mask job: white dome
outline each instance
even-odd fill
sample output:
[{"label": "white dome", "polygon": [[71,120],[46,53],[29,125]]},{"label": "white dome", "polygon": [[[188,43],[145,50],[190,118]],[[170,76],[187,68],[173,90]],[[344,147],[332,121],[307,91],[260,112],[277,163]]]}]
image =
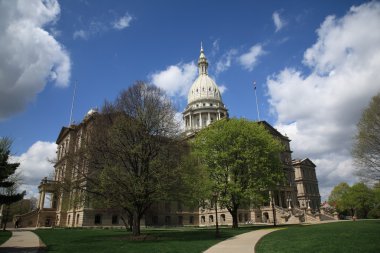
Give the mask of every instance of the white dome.
[{"label": "white dome", "polygon": [[194,82],[191,87],[188,94],[188,104],[200,100],[215,100],[221,102],[222,102],[221,96],[218,87],[214,81],[206,74],[202,74],[198,76],[198,77]]}]

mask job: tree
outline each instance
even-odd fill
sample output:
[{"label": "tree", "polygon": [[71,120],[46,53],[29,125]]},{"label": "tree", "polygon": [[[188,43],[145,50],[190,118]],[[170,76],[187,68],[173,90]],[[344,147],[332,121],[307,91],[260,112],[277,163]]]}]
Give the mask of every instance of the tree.
[{"label": "tree", "polygon": [[140,235],[140,220],[153,203],[172,198],[182,184],[183,174],[182,158],[186,152],[187,148],[179,137],[179,126],[175,118],[175,111],[169,99],[161,89],[141,82],[136,82],[133,86],[121,92],[114,103],[106,103],[101,113],[94,121],[85,149],[83,153],[90,169],[84,173],[88,182],[86,189],[104,197],[109,206],[117,206],[123,208],[131,219],[133,224],[133,236]]},{"label": "tree", "polygon": [[[20,164],[18,163],[13,163],[9,161],[10,155],[10,150],[12,142],[9,138],[4,137],[0,139],[0,190],[1,188],[0,195],[0,205],[6,205],[7,207],[11,204],[20,200],[24,198],[25,192],[19,193],[16,192],[16,184],[15,180],[12,180],[12,176]],[[4,228],[5,230],[5,225]]]},{"label": "tree", "polygon": [[229,211],[233,219],[233,227],[237,229],[238,225],[237,211],[241,207],[262,203],[266,200],[268,190],[279,183],[284,179],[284,174],[280,164],[280,153],[284,148],[262,125],[242,119],[225,119],[213,123],[209,126],[198,133],[193,143],[193,147],[194,151],[201,161],[208,169],[213,196],[218,196],[218,202],[221,208],[225,208]]},{"label": "tree", "polygon": [[367,218],[369,211],[373,209],[376,205],[375,194],[375,189],[377,188],[372,189],[370,188],[362,182],[357,183],[350,187],[347,183],[343,182],[334,187],[329,197],[329,203],[336,206],[338,212],[343,215],[348,213],[353,216],[356,216],[362,218]]},{"label": "tree", "polygon": [[353,210],[354,215],[361,218],[367,218],[369,211],[373,208],[374,204],[374,194],[372,190],[366,185],[362,182],[360,182],[355,184],[350,188],[345,197],[345,201],[347,202],[347,206],[352,208],[350,209]]},{"label": "tree", "polygon": [[328,199],[328,202],[330,205],[335,207],[340,214],[346,210],[346,203],[344,203],[343,198],[348,192],[350,190],[350,186],[345,182],[342,182],[335,186],[331,192]]},{"label": "tree", "polygon": [[359,169],[358,174],[362,177],[371,180],[380,180],[380,93],[373,97],[368,107],[364,110],[361,118],[358,124],[358,132],[355,138],[352,154],[357,165]]}]

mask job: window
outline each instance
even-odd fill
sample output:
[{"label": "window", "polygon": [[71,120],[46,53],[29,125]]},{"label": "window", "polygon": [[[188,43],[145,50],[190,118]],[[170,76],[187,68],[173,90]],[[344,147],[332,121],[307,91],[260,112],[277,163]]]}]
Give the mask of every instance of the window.
[{"label": "window", "polygon": [[94,224],[96,225],[100,225],[102,221],[102,218],[100,214],[96,214],[94,220]]},{"label": "window", "polygon": [[154,216],[153,215],[152,220],[153,225],[158,225],[158,216]]},{"label": "window", "polygon": [[212,102],[211,104],[210,102],[210,106],[213,106]]},{"label": "window", "polygon": [[112,218],[112,224],[115,225],[119,224],[118,216],[117,215],[113,215]]},{"label": "window", "polygon": [[205,223],[205,216],[201,216],[201,223]]},{"label": "window", "polygon": [[178,216],[178,225],[182,226],[183,224],[183,216]]},{"label": "window", "polygon": [[247,222],[248,220],[248,214],[245,214],[244,217],[244,221]]},{"label": "window", "polygon": [[171,225],[171,217],[169,216],[165,216],[165,225]]},{"label": "window", "polygon": [[209,222],[212,223],[214,222],[213,215],[209,215]]},{"label": "window", "polygon": [[225,222],[226,218],[225,220],[225,214],[221,214],[220,217],[221,221],[224,222]]},{"label": "window", "polygon": [[77,226],[79,223],[80,214],[77,214],[76,221]]},{"label": "window", "polygon": [[194,216],[190,216],[189,219],[189,224],[193,224],[194,222]]},{"label": "window", "polygon": [[171,206],[170,202],[165,202],[165,210],[166,212],[170,212],[171,210]]},{"label": "window", "polygon": [[67,224],[71,224],[70,223],[71,216],[69,214]]}]

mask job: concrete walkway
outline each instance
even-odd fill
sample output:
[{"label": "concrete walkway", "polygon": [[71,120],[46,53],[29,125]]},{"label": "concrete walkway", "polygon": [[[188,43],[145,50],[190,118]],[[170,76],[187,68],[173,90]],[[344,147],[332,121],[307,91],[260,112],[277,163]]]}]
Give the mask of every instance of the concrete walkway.
[{"label": "concrete walkway", "polygon": [[12,235],[6,242],[1,245],[0,246],[0,253],[37,253],[44,252],[46,248],[46,246],[39,238],[36,234],[30,231],[21,230],[15,229],[13,229],[12,231],[11,229]]},{"label": "concrete walkway", "polygon": [[274,229],[262,229],[242,234],[225,240],[213,246],[203,253],[255,253],[255,246],[258,241],[265,235],[274,231],[279,230],[278,228]]}]

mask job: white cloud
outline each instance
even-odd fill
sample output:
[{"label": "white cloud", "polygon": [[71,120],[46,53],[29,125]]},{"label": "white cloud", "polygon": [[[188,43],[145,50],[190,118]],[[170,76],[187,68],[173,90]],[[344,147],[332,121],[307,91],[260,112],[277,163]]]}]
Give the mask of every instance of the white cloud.
[{"label": "white cloud", "polygon": [[164,70],[152,74],[150,78],[152,83],[158,87],[164,90],[171,96],[187,96],[188,91],[190,88],[197,75],[197,66],[192,62],[188,63],[181,63],[176,65],[172,65],[168,67]]},{"label": "white cloud", "polygon": [[73,38],[76,39],[84,39],[84,40],[88,39],[89,35],[89,32],[84,30],[78,30],[73,33]]},{"label": "white cloud", "polygon": [[[112,29],[117,30],[122,30],[130,26],[130,23],[133,19],[133,17],[127,13],[123,16],[116,18],[116,20],[112,22],[108,20],[106,20],[98,18],[92,18],[90,22],[84,25],[82,25],[82,28],[75,31],[74,31],[73,35],[73,39],[80,39],[87,40],[91,38],[92,37],[101,35],[107,32]],[[109,17],[106,18],[109,19]]]},{"label": "white cloud", "polygon": [[233,59],[234,61],[234,56],[236,56],[238,52],[236,49],[231,49],[224,54],[222,56],[218,61],[216,64],[216,74],[218,74],[230,68],[232,61]]},{"label": "white cloud", "polygon": [[125,29],[125,28],[129,27],[130,23],[131,22],[133,18],[127,12],[125,15],[121,17],[113,23],[113,28],[119,30]]},{"label": "white cloud", "polygon": [[277,32],[281,30],[285,25],[286,24],[285,22],[280,16],[279,12],[275,11],[272,15],[272,17],[275,27],[276,27],[275,32]]},{"label": "white cloud", "polygon": [[22,181],[21,190],[26,190],[29,196],[35,196],[38,190],[37,188],[41,180],[45,177],[52,177],[54,170],[53,165],[50,161],[54,160],[56,157],[56,153],[57,147],[55,143],[39,141],[37,141],[24,153],[19,156],[13,156],[11,159],[20,163],[20,167],[15,172],[20,173]]},{"label": "white cloud", "polygon": [[291,68],[287,68],[267,79],[268,90],[273,111],[277,114],[277,128],[291,138],[295,158],[309,157],[316,163],[318,176],[322,194],[326,197],[333,186],[342,181],[352,183],[358,180],[354,174],[354,167],[350,154],[352,143],[356,130],[356,124],[364,107],[366,107],[372,97],[380,91],[380,77],[378,73],[380,66],[380,33],[376,32],[380,21],[380,2],[370,2],[351,9],[344,17],[338,18],[331,16],[326,18],[317,32],[318,36],[316,43],[305,52],[303,63],[311,70],[309,75]]},{"label": "white cloud", "polygon": [[253,46],[252,46],[248,52],[241,55],[238,60],[241,65],[246,69],[250,71],[252,71],[257,64],[258,60],[258,58],[266,53],[263,49],[262,45],[261,44],[257,44]]},{"label": "white cloud", "polygon": [[58,86],[67,86],[69,82],[71,65],[70,58],[63,46],[44,28],[49,25],[54,25],[59,16],[60,10],[58,2],[54,0],[44,1],[33,0],[27,1],[18,1],[0,1],[0,97],[1,104],[0,109],[0,120],[12,115],[23,110],[27,103],[34,99],[37,94],[43,90],[48,80],[53,82]]},{"label": "white cloud", "polygon": [[219,85],[218,87],[221,94],[223,94],[227,89],[228,88],[224,85]]}]

